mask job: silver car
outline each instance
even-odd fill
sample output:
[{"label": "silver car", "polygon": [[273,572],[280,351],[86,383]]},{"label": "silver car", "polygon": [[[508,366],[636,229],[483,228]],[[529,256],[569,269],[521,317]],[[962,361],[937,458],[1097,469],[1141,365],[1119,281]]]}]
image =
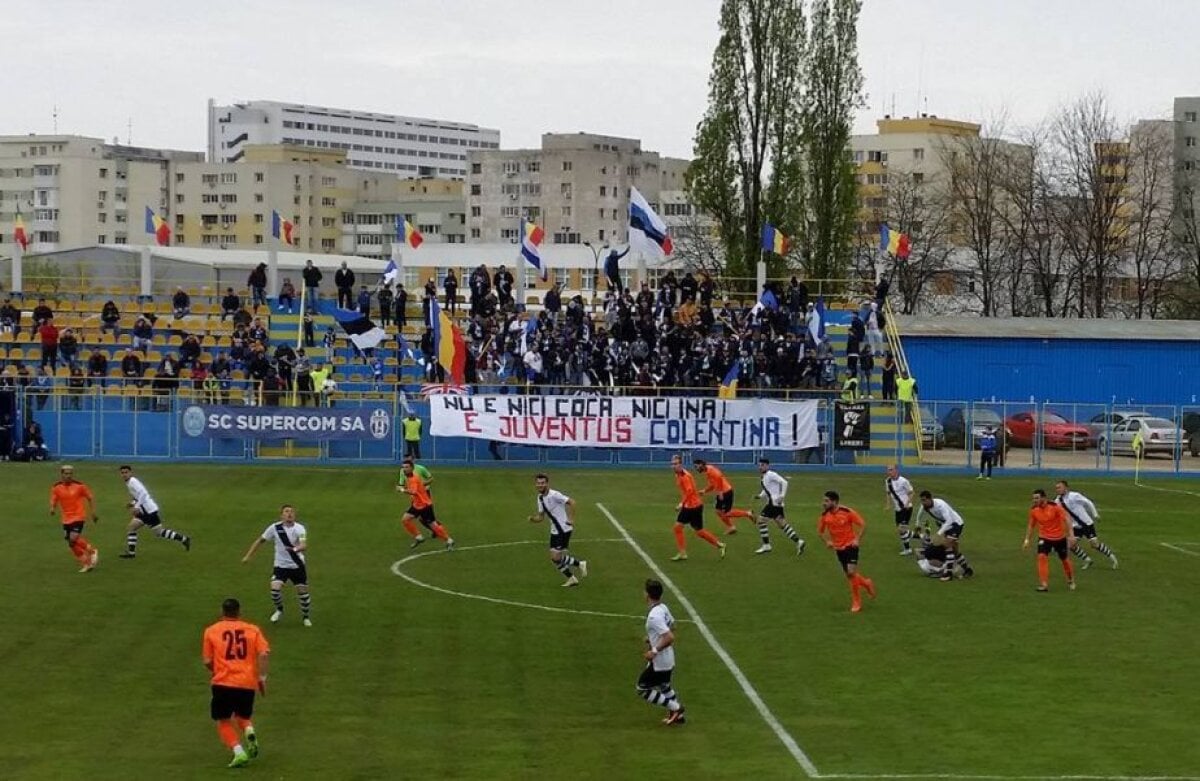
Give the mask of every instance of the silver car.
[{"label": "silver car", "polygon": [[[1099,437],[1098,444],[1101,454],[1109,454],[1109,439],[1111,435],[1111,454],[1134,454],[1133,441],[1140,431],[1142,438],[1142,450],[1143,456],[1155,453],[1174,455],[1178,444],[1178,430],[1175,423],[1167,419],[1155,417],[1130,418],[1112,428],[1111,432],[1106,432]],[[1181,447],[1186,448],[1188,443],[1185,436]]]},{"label": "silver car", "polygon": [[1130,410],[1112,410],[1112,411],[1095,415],[1084,424],[1090,432],[1093,442],[1098,442],[1101,436],[1105,434],[1112,428],[1132,418],[1145,418],[1156,417],[1151,413],[1146,411]]}]

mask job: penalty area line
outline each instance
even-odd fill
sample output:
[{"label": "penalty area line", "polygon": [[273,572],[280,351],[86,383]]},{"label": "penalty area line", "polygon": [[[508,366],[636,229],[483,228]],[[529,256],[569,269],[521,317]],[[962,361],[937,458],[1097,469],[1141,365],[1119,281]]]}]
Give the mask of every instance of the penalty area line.
[{"label": "penalty area line", "polygon": [[597,503],[597,507],[607,518],[611,524],[663,584],[674,593],[678,601],[709,646],[733,676],[762,719],[788,751],[807,776],[814,779],[823,777],[792,735],[784,728],[732,657],[716,638],[690,601],[609,510],[602,503]]},{"label": "penalty area line", "polygon": [[[1167,548],[1186,555],[1200,557],[1200,552],[1187,549],[1178,545],[1165,542],[1159,542],[1160,546]],[[1186,544],[1188,543],[1180,543],[1179,545]]]}]

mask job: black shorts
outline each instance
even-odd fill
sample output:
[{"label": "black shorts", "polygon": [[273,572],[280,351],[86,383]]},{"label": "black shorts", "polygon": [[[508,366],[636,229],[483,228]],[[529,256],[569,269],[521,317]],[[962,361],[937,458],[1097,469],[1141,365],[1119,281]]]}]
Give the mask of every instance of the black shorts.
[{"label": "black shorts", "polygon": [[785,516],[785,512],[784,507],[775,505],[769,502],[768,504],[764,506],[760,512],[760,516],[767,519],[774,520],[783,519]]},{"label": "black shorts", "polygon": [[721,512],[728,512],[734,507],[734,492],[732,489],[718,495],[716,499],[715,506],[716,511]]},{"label": "black shorts", "polygon": [[236,716],[247,719],[252,718],[255,695],[255,690],[236,687],[231,687],[219,685],[211,685],[212,696],[210,708],[211,718],[215,721],[226,720]]},{"label": "black shorts", "polygon": [[843,569],[846,570],[851,565],[857,566],[859,559],[859,546],[855,545],[836,550],[836,556]]},{"label": "black shorts", "polygon": [[424,508],[418,509],[412,506],[407,509],[406,514],[415,518],[427,527],[436,521],[436,517],[433,505],[430,505]]},{"label": "black shorts", "polygon": [[300,567],[275,567],[273,571],[273,580],[285,583],[289,582],[296,586],[303,585],[307,585],[307,574],[306,567],[302,566]]},{"label": "black shorts", "polygon": [[703,529],[703,506],[692,508],[681,508],[677,514],[676,523],[690,526],[697,531]]},{"label": "black shorts", "polygon": [[638,679],[637,686],[638,690],[646,690],[663,687],[670,687],[673,669],[663,670],[655,670],[652,662],[648,662]]},{"label": "black shorts", "polygon": [[65,539],[69,540],[72,534],[82,534],[85,527],[85,521],[78,521],[76,522],[66,523],[62,524]]},{"label": "black shorts", "polygon": [[1053,551],[1057,554],[1059,558],[1065,560],[1068,556],[1068,548],[1066,539],[1048,540],[1039,537],[1037,548],[1038,553],[1046,555]]},{"label": "black shorts", "polygon": [[549,545],[549,549],[564,551],[568,549],[573,531],[567,531],[563,532],[552,532],[550,536]]},{"label": "black shorts", "polygon": [[1086,524],[1073,525],[1074,536],[1093,540],[1097,538],[1097,532],[1094,524],[1090,525]]},{"label": "black shorts", "polygon": [[964,528],[962,524],[955,523],[947,526],[943,532],[942,529],[938,530],[939,535],[948,540],[959,541]]},{"label": "black shorts", "polygon": [[134,512],[134,517],[144,525],[152,528],[161,524],[161,520],[158,511],[148,513],[138,510]]},{"label": "black shorts", "polygon": [[897,526],[905,526],[910,525],[912,517],[913,511],[912,507],[907,507],[895,511],[895,522]]}]

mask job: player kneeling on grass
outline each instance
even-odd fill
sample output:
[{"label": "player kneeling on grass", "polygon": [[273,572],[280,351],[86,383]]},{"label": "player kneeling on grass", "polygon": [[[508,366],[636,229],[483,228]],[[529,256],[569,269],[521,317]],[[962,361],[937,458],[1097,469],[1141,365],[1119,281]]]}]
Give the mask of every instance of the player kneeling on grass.
[{"label": "player kneeling on grass", "polygon": [[311,598],[307,577],[306,562],[307,540],[305,527],[297,522],[295,508],[286,504],[281,507],[279,520],[268,527],[254,542],[242,559],[243,564],[247,562],[264,542],[273,541],[275,548],[273,576],[270,586],[272,602],[274,609],[269,621],[276,623],[283,617],[284,607],[282,596],[283,584],[290,582],[296,589],[304,626],[311,627]]},{"label": "player kneeling on grass", "polygon": [[119,472],[126,485],[130,498],[128,505],[132,512],[132,516],[127,528],[126,542],[127,546],[126,551],[119,556],[124,559],[132,559],[136,557],[139,530],[144,526],[152,529],[155,536],[161,539],[179,542],[186,550],[190,550],[191,540],[189,536],[163,526],[159,513],[159,506],[139,478],[135,477],[131,466],[124,465],[119,468]]},{"label": "player kneeling on grass", "polygon": [[943,499],[933,497],[930,491],[923,491],[919,494],[921,506],[916,524],[920,525],[922,517],[927,515],[937,523],[936,534],[947,548],[947,567],[941,579],[948,582],[953,579],[956,565],[961,568],[963,577],[972,578],[975,572],[960,548],[960,541],[966,523],[961,515]]},{"label": "player kneeling on grass", "polygon": [[446,530],[437,520],[432,500],[427,484],[415,471],[415,464],[407,459],[402,466],[405,483],[396,486],[397,491],[410,496],[410,505],[402,517],[402,522],[406,530],[413,539],[410,548],[416,548],[426,540],[416,525],[417,520],[430,531],[431,535],[445,542],[447,550],[454,550],[455,543]]},{"label": "player kneeling on grass", "polygon": [[588,572],[588,562],[572,556],[569,550],[570,539],[574,529],[575,505],[574,500],[549,486],[549,477],[545,474],[538,474],[535,478],[538,506],[537,514],[529,516],[528,520],[534,524],[548,519],[550,526],[550,558],[554,565],[566,579],[563,587],[573,587],[579,585],[579,580],[572,571],[572,567],[578,567],[580,577],[586,577]]},{"label": "player kneeling on grass", "polygon": [[[216,723],[221,740],[234,753],[230,768],[242,767],[259,754],[259,743],[251,720],[256,690],[264,696],[267,677],[267,664],[270,647],[258,626],[241,620],[239,600],[230,598],[222,603],[222,619],[207,627],[203,635],[202,652],[203,663],[211,674],[211,717]],[[246,745],[239,740],[240,730]]]},{"label": "player kneeling on grass", "polygon": [[669,713],[662,723],[669,725],[686,723],[684,708],[672,686],[671,680],[675,664],[674,644],[675,640],[673,629],[675,621],[668,607],[662,602],[663,586],[661,582],[651,579],[646,581],[644,588],[646,600],[650,607],[645,624],[647,649],[644,654],[647,664],[638,679],[636,689],[639,695],[651,704],[665,707]]},{"label": "player kneeling on grass", "polygon": [[761,457],[758,462],[758,467],[761,477],[761,490],[757,498],[765,499],[766,503],[761,510],[756,523],[762,545],[755,550],[755,554],[764,554],[772,551],[769,528],[770,523],[776,523],[786,537],[796,545],[796,552],[798,556],[804,553],[806,543],[786,520],[784,508],[784,502],[789,484],[787,480],[770,468],[770,460]]}]

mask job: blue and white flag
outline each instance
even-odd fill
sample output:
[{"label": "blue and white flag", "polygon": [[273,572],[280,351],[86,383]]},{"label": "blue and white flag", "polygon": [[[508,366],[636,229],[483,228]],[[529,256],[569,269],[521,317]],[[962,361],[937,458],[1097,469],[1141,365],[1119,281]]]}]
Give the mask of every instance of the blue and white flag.
[{"label": "blue and white flag", "polygon": [[825,324],[825,308],[823,296],[818,296],[814,309],[814,315],[812,319],[809,323],[809,332],[814,342],[819,343],[824,339],[826,331]]},{"label": "blue and white flag", "polygon": [[386,285],[392,284],[398,278],[399,269],[394,260],[389,259],[384,271],[383,280]]},{"label": "blue and white flag", "polygon": [[673,244],[665,223],[653,210],[637,188],[631,188],[629,206],[629,241],[630,247],[652,258],[666,257],[673,252]]},{"label": "blue and white flag", "polygon": [[361,350],[372,349],[376,347],[387,338],[387,333],[361,312],[353,310],[335,309],[334,317],[350,340]]}]

